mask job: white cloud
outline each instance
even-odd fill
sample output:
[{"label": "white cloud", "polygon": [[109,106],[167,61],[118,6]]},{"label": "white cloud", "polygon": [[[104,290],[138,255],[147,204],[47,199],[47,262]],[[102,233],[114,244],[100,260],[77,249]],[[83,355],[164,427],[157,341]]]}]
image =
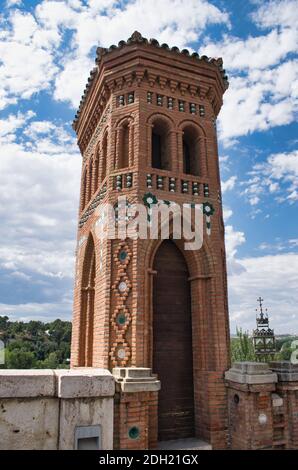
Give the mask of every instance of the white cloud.
[{"label": "white cloud", "polygon": [[[90,58],[89,53],[98,45],[108,46],[122,39],[127,39],[135,29],[140,29],[145,36],[158,36],[161,42],[171,42],[175,33],[175,46],[184,47],[192,41],[197,41],[207,24],[222,23],[229,24],[228,14],[205,0],[136,0],[125,3],[108,0],[83,2],[74,0],[56,1],[47,0],[38,4],[32,13],[26,13],[19,10],[12,10],[7,23],[3,23],[3,30],[1,34],[0,51],[2,63],[0,67],[0,79],[2,86],[0,94],[0,110],[8,105],[17,103],[18,99],[27,99],[37,92],[50,89],[55,76],[54,99],[68,101],[76,108],[88,75],[94,63],[94,57]],[[66,32],[69,40],[59,49]]]},{"label": "white cloud", "polygon": [[59,36],[57,32],[48,29],[43,25],[38,25],[32,14],[13,10],[10,16],[9,26],[3,27],[0,43],[0,54],[1,58],[0,67],[0,79],[1,83],[0,102],[0,109],[4,109],[7,105],[16,103],[19,98],[28,99],[35,93],[44,89],[48,89],[53,78],[58,69],[55,65],[53,59],[52,50],[54,45],[59,43]]},{"label": "white cloud", "polygon": [[295,120],[295,116],[298,109],[298,60],[293,60],[282,64],[272,69],[268,69],[264,71],[258,70],[254,70],[243,76],[235,76],[230,79],[230,87],[224,97],[224,104],[220,114],[218,127],[220,136],[224,144],[228,144],[237,137],[257,131],[264,131],[276,126],[288,124]]},{"label": "white cloud", "polygon": [[57,76],[55,83],[54,97],[56,100],[69,101],[73,107],[77,107],[88,79],[89,71],[94,67],[94,62],[87,57],[78,57],[74,56],[73,58],[69,58],[64,62],[63,69]]},{"label": "white cloud", "polygon": [[9,8],[13,6],[20,6],[22,4],[22,0],[6,0],[6,6]]},{"label": "white cloud", "polygon": [[217,43],[210,43],[203,48],[204,53],[213,57],[220,54],[224,59],[224,65],[229,71],[236,70],[252,70],[257,69],[262,70],[270,66],[276,65],[281,59],[285,57],[291,52],[296,52],[297,48],[297,33],[296,29],[286,29],[281,31],[273,30],[266,35],[241,39],[227,35],[224,36],[223,40]]},{"label": "white cloud", "polygon": [[108,0],[103,2],[97,1],[88,2],[88,6],[81,7],[77,4],[77,10],[64,3],[57,9],[57,3],[52,1],[44,2],[36,8],[37,16],[44,24],[49,24],[54,28],[71,28],[73,32],[71,43],[71,50],[65,54],[60,62],[61,70],[56,78],[54,95],[55,99],[68,101],[76,108],[90,70],[94,64],[94,57],[90,58],[89,54],[93,47],[99,45],[107,47],[129,37],[134,30],[140,30],[145,37],[158,37],[160,43],[165,42],[172,44],[173,36],[175,36],[175,44],[179,47],[186,47],[189,43],[198,39],[204,29],[208,24],[221,23],[229,24],[229,15],[205,0],[165,0],[161,2],[157,0],[138,0],[126,3],[113,2]]},{"label": "white cloud", "polygon": [[14,138],[14,132],[20,127],[25,124],[28,120],[32,118],[35,114],[33,111],[29,111],[26,113],[17,113],[17,115],[12,114],[8,115],[5,119],[0,120],[0,137],[2,140],[5,136],[7,138],[8,135],[13,134],[13,140]]},{"label": "white cloud", "polygon": [[287,200],[292,203],[298,200],[298,150],[291,151],[293,152],[273,154],[268,157],[266,162],[255,164],[253,168],[250,172],[251,178],[241,184],[245,186],[243,193],[249,198],[250,205],[254,205],[258,203],[261,196],[267,195],[269,193],[274,194],[277,199],[281,202]]},{"label": "white cloud", "polygon": [[224,97],[224,105],[219,118],[219,130],[220,138],[226,146],[232,145],[236,142],[235,138],[257,131],[264,131],[276,126],[288,124],[295,120],[298,107],[298,62],[292,56],[297,53],[298,39],[297,4],[293,1],[275,1],[265,5],[261,4],[253,16],[259,27],[263,28],[272,27],[271,31],[264,34],[246,38],[238,38],[226,34],[217,42],[206,43],[203,52],[208,55],[223,57],[225,66],[230,76],[230,87]]},{"label": "white cloud", "polygon": [[265,3],[261,2],[261,6],[252,16],[252,17],[260,27],[267,28],[277,26],[287,27],[288,26],[297,26],[298,18],[298,13],[297,4],[296,0],[273,0]]},{"label": "white cloud", "polygon": [[233,214],[233,211],[229,208],[225,206],[223,208],[223,214],[224,222],[226,223],[230,218]]},{"label": "white cloud", "polygon": [[240,259],[237,261],[243,268],[241,272],[232,273],[229,277],[229,302],[230,308],[231,330],[234,331],[236,326],[251,330],[255,327],[255,309],[257,306],[256,299],[260,294],[265,300],[265,305],[268,309],[271,323],[271,327],[275,328],[275,333],[298,333],[298,292],[297,288],[298,282],[298,255],[291,253],[280,254]]},{"label": "white cloud", "polygon": [[237,252],[237,247],[241,245],[245,242],[245,236],[243,232],[239,231],[235,231],[233,227],[229,225],[225,227],[225,231],[227,256],[230,259],[234,258]]},{"label": "white cloud", "polygon": [[[73,274],[73,261],[76,232],[77,207],[80,182],[80,173],[81,161],[73,137],[68,134],[61,125],[46,121],[33,121],[28,124],[27,119],[30,112],[25,115],[19,114],[15,116],[11,115],[7,121],[6,134],[0,139],[1,147],[0,172],[1,202],[0,212],[1,222],[0,231],[2,243],[0,250],[0,267],[6,270],[26,274],[31,273],[48,277],[71,278]],[[21,130],[22,141],[14,133],[12,139],[7,139],[7,133]]]},{"label": "white cloud", "polygon": [[232,190],[234,188],[237,178],[236,176],[231,176],[228,180],[224,181],[223,180],[221,184],[222,192],[225,193],[227,191]]},{"label": "white cloud", "polygon": [[15,304],[7,304],[1,303],[0,306],[1,315],[5,315],[9,316],[9,319],[13,321],[26,321],[35,320],[47,322],[52,321],[58,318],[61,318],[65,320],[71,320],[72,299],[66,298],[59,302],[43,303],[35,302]]}]

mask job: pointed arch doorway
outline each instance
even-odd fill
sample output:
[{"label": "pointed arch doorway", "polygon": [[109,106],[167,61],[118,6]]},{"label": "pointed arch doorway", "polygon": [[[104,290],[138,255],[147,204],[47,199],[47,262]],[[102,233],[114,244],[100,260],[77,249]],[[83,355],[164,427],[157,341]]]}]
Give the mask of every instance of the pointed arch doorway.
[{"label": "pointed arch doorway", "polygon": [[153,282],[153,372],[158,374],[161,384],[158,401],[158,441],[191,437],[195,436],[194,417],[194,402],[192,338],[191,298],[188,267],[182,253],[172,240],[164,240],[158,249],[154,259],[153,268],[156,272]]}]

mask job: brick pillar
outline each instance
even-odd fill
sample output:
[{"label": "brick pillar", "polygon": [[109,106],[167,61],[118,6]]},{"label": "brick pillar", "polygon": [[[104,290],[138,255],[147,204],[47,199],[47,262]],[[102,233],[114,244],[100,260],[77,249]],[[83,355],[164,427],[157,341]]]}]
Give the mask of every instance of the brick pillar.
[{"label": "brick pillar", "polygon": [[283,398],[285,411],[284,421],[287,427],[284,439],[286,443],[285,447],[289,449],[298,449],[298,364],[293,364],[288,361],[282,361],[278,362],[277,361],[269,363],[271,368],[276,374],[278,378],[277,389],[278,395]]},{"label": "brick pillar", "polygon": [[157,445],[157,419],[158,391],[160,388],[160,383],[155,376],[151,375],[151,368],[127,367],[118,367],[113,369],[113,374],[116,381],[116,392],[114,404],[114,449],[129,450],[155,449]]},{"label": "brick pillar", "polygon": [[271,371],[266,363],[242,362],[233,363],[233,368],[226,372],[225,376],[228,394],[229,431],[230,445],[231,449],[251,450],[258,449],[267,449],[273,447],[273,411],[272,394],[275,390],[277,379],[277,375]]}]

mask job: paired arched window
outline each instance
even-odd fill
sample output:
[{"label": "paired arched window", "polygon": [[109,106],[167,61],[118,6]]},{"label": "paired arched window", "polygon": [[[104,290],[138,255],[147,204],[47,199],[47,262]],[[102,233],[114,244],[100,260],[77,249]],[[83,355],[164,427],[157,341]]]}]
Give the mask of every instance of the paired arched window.
[{"label": "paired arched window", "polygon": [[151,155],[152,167],[158,169],[171,170],[171,152],[170,131],[170,127],[167,121],[157,118],[153,123],[151,139]]},{"label": "paired arched window", "polygon": [[192,126],[186,126],[183,130],[183,172],[190,175],[199,176],[201,172],[200,171],[200,139],[198,131]]}]

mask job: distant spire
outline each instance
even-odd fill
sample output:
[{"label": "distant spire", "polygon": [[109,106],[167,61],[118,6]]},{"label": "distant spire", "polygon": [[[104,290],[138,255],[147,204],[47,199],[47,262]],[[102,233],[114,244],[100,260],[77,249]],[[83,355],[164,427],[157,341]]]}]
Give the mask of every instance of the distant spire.
[{"label": "distant spire", "polygon": [[[257,300],[259,304],[259,312],[256,317],[256,321],[257,327],[253,332],[253,340],[255,352],[257,356],[262,360],[263,357],[266,360],[272,358],[275,352],[276,352],[274,330],[269,327],[269,320],[267,310],[263,311],[263,303],[264,299],[260,296]],[[258,312],[258,309],[255,310]]]}]

